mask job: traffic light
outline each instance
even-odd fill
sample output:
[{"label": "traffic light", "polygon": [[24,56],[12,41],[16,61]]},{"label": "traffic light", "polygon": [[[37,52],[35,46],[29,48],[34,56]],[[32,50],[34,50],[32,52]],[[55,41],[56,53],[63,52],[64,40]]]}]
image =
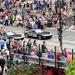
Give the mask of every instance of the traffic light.
[{"label": "traffic light", "polygon": [[61,35],[59,33],[58,38],[60,42],[61,40]]},{"label": "traffic light", "polygon": [[59,35],[61,31],[60,32],[60,28],[57,28],[57,35]]},{"label": "traffic light", "polygon": [[58,36],[59,41],[61,41],[61,29],[59,28],[57,28],[58,34],[57,32]]}]

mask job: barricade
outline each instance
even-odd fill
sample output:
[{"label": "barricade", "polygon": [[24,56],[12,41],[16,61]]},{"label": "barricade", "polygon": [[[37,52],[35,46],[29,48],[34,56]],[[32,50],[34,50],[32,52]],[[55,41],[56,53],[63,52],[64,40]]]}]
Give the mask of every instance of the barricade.
[{"label": "barricade", "polygon": [[[42,44],[37,44],[37,46],[33,46],[33,45],[32,43],[31,48],[28,47],[27,42],[23,41],[22,47],[21,51],[23,52],[19,53],[18,52],[18,47],[16,47],[17,42],[16,44],[15,42],[15,47],[11,49],[13,49],[13,56],[12,60],[13,58],[13,63],[16,64],[17,63],[18,64],[22,64],[23,63],[27,65],[32,64],[37,64],[41,66],[41,65],[46,66],[58,68],[64,69],[66,66],[67,63],[68,65],[67,61],[63,61],[57,60],[57,52],[63,53],[62,52],[64,53],[64,49],[66,49],[67,53],[72,54],[70,56],[71,60],[68,62],[72,61],[75,55],[75,49],[68,48],[64,48],[63,46],[63,51],[59,50],[61,49],[56,47],[57,46],[45,45],[47,49],[47,51],[48,52],[44,53],[44,57],[43,54],[41,46],[42,48]],[[54,56],[54,58],[48,58],[48,53],[51,53],[49,52],[53,52]],[[27,51],[28,51],[26,55],[25,51],[27,47]],[[11,53],[10,56],[11,58]],[[11,46],[11,43],[10,44]]]},{"label": "barricade", "polygon": [[[16,53],[14,54],[14,59],[13,60],[14,60],[14,62],[18,60],[18,62],[20,64],[20,63],[23,63],[27,65],[29,65],[29,64],[37,64],[37,65],[40,65],[40,66],[43,65],[43,66],[55,67],[56,66],[56,68],[61,68],[61,69],[64,69],[66,67],[67,62],[61,61],[60,60],[59,61],[56,60],[56,57],[54,56],[54,59],[50,59],[46,56],[47,54],[45,55],[46,57],[42,57],[40,55],[38,57],[37,52],[39,52],[40,53],[41,52],[41,47],[42,45],[39,44],[39,45],[37,46],[38,47],[36,51],[34,50],[34,51],[29,51],[30,53],[28,53],[28,55],[24,55],[24,54],[18,54],[18,53]],[[53,46],[46,45],[46,46],[48,50],[53,50],[54,53],[55,53],[55,47]],[[25,57],[25,59],[22,58]],[[40,52],[39,51],[40,51]],[[57,52],[57,51],[56,51]],[[56,64],[55,64],[56,63]],[[62,65],[61,65],[62,64]]]}]

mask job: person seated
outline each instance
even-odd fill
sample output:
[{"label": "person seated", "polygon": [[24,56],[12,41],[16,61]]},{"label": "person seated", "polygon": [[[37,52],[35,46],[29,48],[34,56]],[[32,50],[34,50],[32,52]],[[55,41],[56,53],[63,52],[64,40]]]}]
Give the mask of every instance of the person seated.
[{"label": "person seated", "polygon": [[67,62],[71,62],[72,60],[72,53],[68,52],[67,55]]},{"label": "person seated", "polygon": [[50,59],[54,59],[54,56],[53,51],[48,51],[48,58]]},{"label": "person seated", "polygon": [[67,57],[67,51],[65,47],[63,52],[65,57]]},{"label": "person seated", "polygon": [[60,61],[65,61],[65,57],[63,52],[60,58],[62,60]]},{"label": "person seated", "polygon": [[61,60],[61,57],[60,59],[61,55],[61,53],[62,52],[58,51],[56,53],[56,60]]}]

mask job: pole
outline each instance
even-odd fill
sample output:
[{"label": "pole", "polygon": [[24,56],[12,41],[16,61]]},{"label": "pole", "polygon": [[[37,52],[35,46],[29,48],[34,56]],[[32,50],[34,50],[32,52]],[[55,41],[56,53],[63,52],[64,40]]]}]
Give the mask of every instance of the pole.
[{"label": "pole", "polygon": [[[75,7],[74,8],[73,6],[74,18],[74,26],[75,24]],[[75,6],[75,1],[75,0],[74,0],[73,5],[74,6]]]},{"label": "pole", "polygon": [[74,12],[74,26],[75,24],[75,10]]},{"label": "pole", "polygon": [[59,21],[60,33],[60,46],[62,52],[62,21],[61,10],[61,2],[62,1],[58,0],[59,4]]},{"label": "pole", "polygon": [[72,50],[72,61],[73,59],[73,48]]},{"label": "pole", "polygon": [[10,60],[10,64],[12,59],[11,58],[11,52],[10,48],[11,44],[10,41],[11,43],[10,38],[9,36],[9,48]]},{"label": "pole", "polygon": [[56,58],[56,45],[55,48],[55,71],[54,75],[58,75],[57,63]]},{"label": "pole", "polygon": [[[40,65],[40,54],[39,56],[39,67]],[[39,54],[40,52],[40,43],[39,45]]]},{"label": "pole", "polygon": [[75,0],[73,2],[73,10],[72,8],[74,15],[74,22],[73,29],[75,29]]},{"label": "pole", "polygon": [[24,54],[23,52],[24,62],[24,66],[25,64],[25,41],[23,41],[23,50]]},{"label": "pole", "polygon": [[56,67],[56,45],[55,47],[55,69]]}]

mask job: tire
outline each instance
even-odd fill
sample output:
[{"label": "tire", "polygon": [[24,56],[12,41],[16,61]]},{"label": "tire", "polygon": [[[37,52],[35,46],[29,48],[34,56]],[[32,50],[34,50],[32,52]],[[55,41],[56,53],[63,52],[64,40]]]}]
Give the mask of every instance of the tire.
[{"label": "tire", "polygon": [[43,38],[40,36],[38,36],[38,39],[41,40]]},{"label": "tire", "polygon": [[48,37],[51,39],[52,37],[53,36]]},{"label": "tire", "polygon": [[28,37],[30,36],[26,33],[25,36]]}]

